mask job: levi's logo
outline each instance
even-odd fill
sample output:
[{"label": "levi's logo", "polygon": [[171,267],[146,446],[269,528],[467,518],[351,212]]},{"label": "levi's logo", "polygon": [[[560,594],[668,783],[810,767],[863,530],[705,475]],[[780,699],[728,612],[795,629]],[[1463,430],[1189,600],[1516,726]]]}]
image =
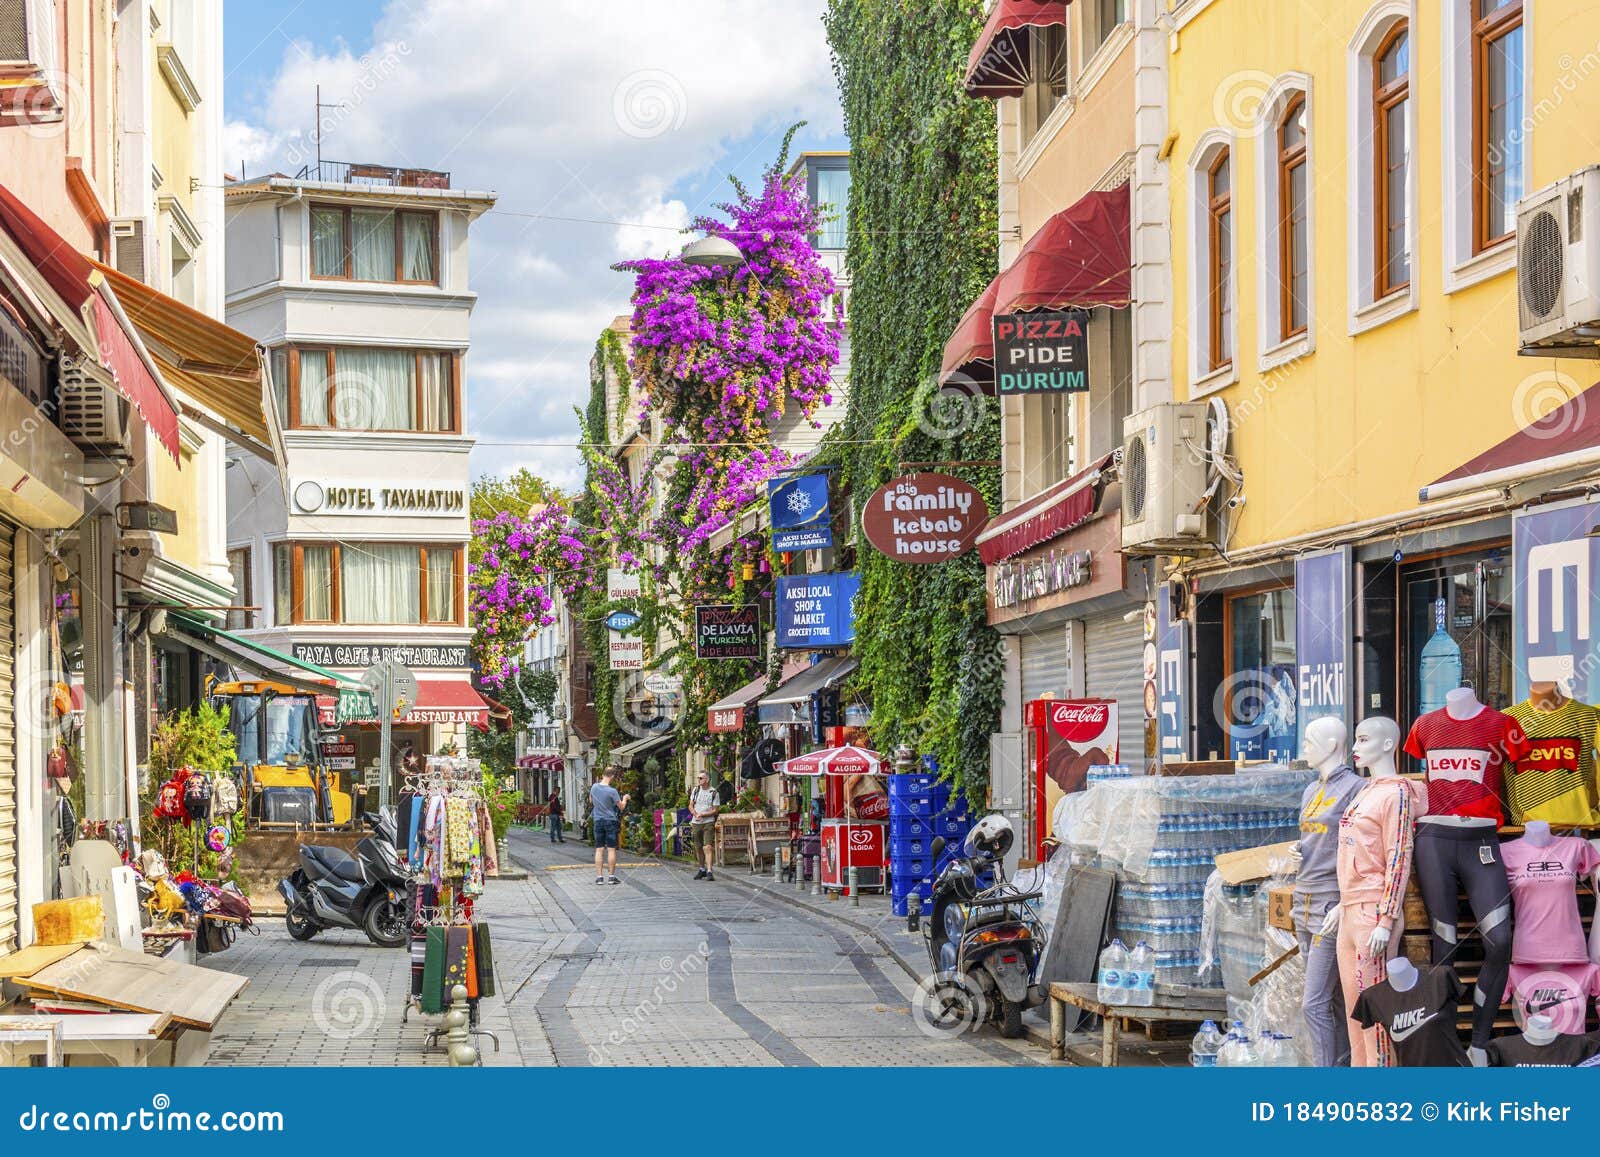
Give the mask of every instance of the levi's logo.
[{"label": "levi's logo", "polygon": [[1435,749],[1428,752],[1427,769],[1430,778],[1442,780],[1482,783],[1488,766],[1488,753],[1481,749]]},{"label": "levi's logo", "polygon": [[1517,761],[1518,772],[1541,772],[1574,769],[1578,766],[1580,746],[1576,738],[1554,738],[1534,740],[1527,756]]}]

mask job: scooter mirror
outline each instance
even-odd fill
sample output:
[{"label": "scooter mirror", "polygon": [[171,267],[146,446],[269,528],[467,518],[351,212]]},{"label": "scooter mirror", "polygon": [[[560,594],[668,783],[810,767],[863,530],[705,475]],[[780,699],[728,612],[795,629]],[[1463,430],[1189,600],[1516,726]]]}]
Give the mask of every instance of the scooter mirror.
[{"label": "scooter mirror", "polygon": [[936,836],[931,843],[931,851],[933,860],[936,862],[943,852],[946,846],[946,839],[942,836]]}]

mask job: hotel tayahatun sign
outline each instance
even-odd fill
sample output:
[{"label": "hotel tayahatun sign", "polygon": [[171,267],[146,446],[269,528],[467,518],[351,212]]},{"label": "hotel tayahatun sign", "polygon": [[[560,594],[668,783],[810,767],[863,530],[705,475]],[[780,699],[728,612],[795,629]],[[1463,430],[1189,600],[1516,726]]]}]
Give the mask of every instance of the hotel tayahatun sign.
[{"label": "hotel tayahatun sign", "polygon": [[424,516],[459,517],[467,514],[468,492],[463,486],[428,487],[325,481],[302,479],[291,482],[289,491],[295,513],[307,515],[396,516]]}]

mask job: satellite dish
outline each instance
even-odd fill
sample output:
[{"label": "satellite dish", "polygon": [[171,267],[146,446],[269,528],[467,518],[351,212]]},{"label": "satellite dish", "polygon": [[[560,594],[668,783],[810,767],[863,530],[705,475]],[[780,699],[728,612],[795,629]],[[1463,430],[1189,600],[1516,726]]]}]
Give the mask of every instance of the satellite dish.
[{"label": "satellite dish", "polygon": [[1213,396],[1208,403],[1207,428],[1207,444],[1212,466],[1227,456],[1231,438],[1231,420],[1226,403],[1222,398]]}]

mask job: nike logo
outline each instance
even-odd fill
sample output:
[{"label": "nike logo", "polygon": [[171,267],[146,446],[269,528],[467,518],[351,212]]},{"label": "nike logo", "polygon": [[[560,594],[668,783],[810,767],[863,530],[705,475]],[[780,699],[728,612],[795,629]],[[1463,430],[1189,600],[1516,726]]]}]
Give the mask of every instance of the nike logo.
[{"label": "nike logo", "polygon": [[1416,1019],[1419,1014],[1415,1012],[1401,1014],[1395,1017],[1394,1021],[1389,1030],[1390,1039],[1397,1043],[1403,1042],[1428,1023],[1438,1018],[1440,1014],[1436,1011]]}]

